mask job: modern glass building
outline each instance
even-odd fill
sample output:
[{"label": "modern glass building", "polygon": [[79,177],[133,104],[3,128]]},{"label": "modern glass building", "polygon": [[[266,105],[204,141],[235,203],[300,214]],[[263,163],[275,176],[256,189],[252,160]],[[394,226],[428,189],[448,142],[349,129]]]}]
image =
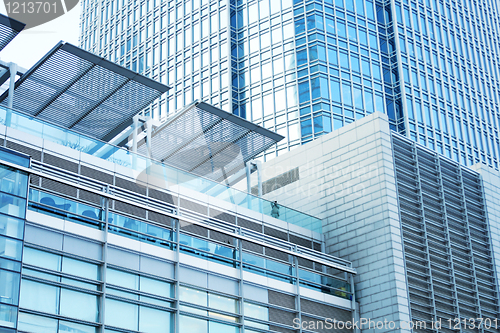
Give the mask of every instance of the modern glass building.
[{"label": "modern glass building", "polygon": [[[373,323],[394,322],[395,326],[364,326],[362,332],[498,332],[500,311],[500,221],[499,206],[500,172],[483,164],[466,167],[391,130],[389,117],[380,113],[375,113],[335,131],[291,152],[263,164],[263,185],[270,183],[265,198],[279,198],[283,204],[290,205],[321,218],[326,239],[326,252],[351,261],[359,273],[354,277],[360,318],[369,318]],[[294,170],[294,179],[286,176],[285,170]]]},{"label": "modern glass building", "polygon": [[[62,41],[14,83],[0,98],[0,332],[55,333],[139,332],[144,333],[221,333],[314,332],[297,328],[296,321],[324,321],[332,316],[343,321],[351,321],[358,316],[352,276],[357,273],[350,262],[324,253],[325,240],[319,219],[282,205],[274,212],[270,201],[242,192],[213,180],[245,167],[245,162],[283,137],[204,103],[189,105],[171,121],[155,127],[149,119],[145,125],[149,134],[137,133],[136,114],[169,90],[166,86]],[[155,160],[139,153],[151,151],[164,161]],[[134,141],[133,149],[123,149],[123,142]]]},{"label": "modern glass building", "polygon": [[499,148],[498,123],[498,10],[496,2],[420,0],[390,1],[333,0],[317,1],[284,0],[226,1],[193,0],[187,1],[97,1],[87,0],[82,2],[81,47],[171,86],[173,93],[160,99],[150,110],[157,117],[161,117],[196,99],[201,99],[286,136],[286,140],[266,152],[267,158],[281,153],[376,111],[385,112],[389,117],[392,129],[465,165],[481,162],[498,169]]}]

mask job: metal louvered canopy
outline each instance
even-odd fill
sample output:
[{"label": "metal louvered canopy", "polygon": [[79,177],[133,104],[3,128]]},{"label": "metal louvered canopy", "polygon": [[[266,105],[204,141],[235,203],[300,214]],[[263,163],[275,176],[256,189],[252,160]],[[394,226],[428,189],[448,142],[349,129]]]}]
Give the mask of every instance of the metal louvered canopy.
[{"label": "metal louvered canopy", "polygon": [[0,51],[4,49],[6,45],[16,37],[24,28],[25,24],[1,14],[0,15]]},{"label": "metal louvered canopy", "polygon": [[[16,81],[12,107],[35,117],[101,140],[108,141],[132,123],[132,117],[168,90],[167,86],[136,73],[90,53],[68,43],[60,42],[35,65]],[[0,104],[7,105],[7,91],[0,98]]]},{"label": "metal louvered canopy", "polygon": [[[221,181],[245,167],[245,163],[253,158],[284,138],[285,137],[203,102],[194,102],[167,119],[167,121],[152,131],[151,136],[151,157],[186,171],[218,181]],[[147,143],[145,138],[138,142],[138,152],[147,155]]]}]

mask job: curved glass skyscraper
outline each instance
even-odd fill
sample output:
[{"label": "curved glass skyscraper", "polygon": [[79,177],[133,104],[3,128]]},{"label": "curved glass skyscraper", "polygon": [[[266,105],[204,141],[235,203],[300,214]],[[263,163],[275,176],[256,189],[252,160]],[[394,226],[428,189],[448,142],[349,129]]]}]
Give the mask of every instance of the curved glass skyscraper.
[{"label": "curved glass skyscraper", "polygon": [[323,1],[285,0],[244,1],[240,0],[213,1],[205,0],[164,1],[84,0],[83,5],[81,46],[102,56],[172,86],[173,91],[153,105],[150,112],[156,117],[161,117],[195,99],[202,99],[288,137],[265,155],[268,159],[371,113],[381,111],[388,115],[393,129],[424,145],[466,165],[482,162],[498,169],[499,155],[498,114],[498,10],[496,1],[450,1],[428,0],[409,1],[327,0]]}]

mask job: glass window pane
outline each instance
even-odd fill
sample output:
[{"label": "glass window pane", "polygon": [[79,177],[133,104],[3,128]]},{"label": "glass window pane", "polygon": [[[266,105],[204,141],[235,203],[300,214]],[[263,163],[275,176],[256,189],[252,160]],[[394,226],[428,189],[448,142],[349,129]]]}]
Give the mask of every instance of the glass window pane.
[{"label": "glass window pane", "polygon": [[19,318],[18,329],[24,331],[30,332],[45,333],[57,333],[57,320],[55,319],[38,316],[24,313],[20,313]]},{"label": "glass window pane", "polygon": [[237,311],[237,303],[235,299],[230,298],[218,295],[210,294],[209,295],[209,307],[211,308],[220,310],[228,312],[236,313]]},{"label": "glass window pane", "polygon": [[12,327],[13,328],[15,327],[17,320],[17,308],[15,307],[3,304],[0,304],[0,326]]},{"label": "glass window pane", "polygon": [[244,305],[244,310],[245,316],[258,319],[265,320],[269,320],[268,312],[268,308],[266,307],[250,303],[245,302]]},{"label": "glass window pane", "polygon": [[70,258],[64,257],[62,263],[62,272],[94,280],[98,280],[98,265],[93,264]]},{"label": "glass window pane", "polygon": [[0,235],[4,235],[15,238],[21,239],[23,238],[24,226],[24,221],[13,217],[10,217],[6,215],[0,215]]},{"label": "glass window pane", "polygon": [[172,288],[170,283],[158,280],[145,277],[141,277],[140,280],[140,290],[149,293],[165,297],[171,297],[171,290]]},{"label": "glass window pane", "polygon": [[186,287],[180,286],[179,289],[179,296],[180,300],[199,305],[203,306],[207,306],[207,293],[204,291],[202,291]]},{"label": "glass window pane", "polygon": [[18,217],[23,218],[25,217],[26,207],[26,200],[4,193],[0,193],[0,212],[5,214]]},{"label": "glass window pane", "polygon": [[59,323],[59,328],[58,333],[96,333],[98,328],[94,327],[88,326],[69,322],[61,321]]},{"label": "glass window pane", "polygon": [[116,285],[121,286],[127,288],[138,290],[138,284],[139,278],[137,275],[113,269],[108,268],[106,277],[107,283]]},{"label": "glass window pane", "polygon": [[179,315],[179,330],[180,332],[199,333],[207,333],[208,329],[206,320],[199,319],[183,315]]},{"label": "glass window pane", "polygon": [[0,236],[0,257],[4,257],[15,260],[21,261],[22,245],[22,241],[18,240],[10,239],[8,239],[2,236]]},{"label": "glass window pane", "polygon": [[22,280],[21,286],[20,307],[55,314],[57,314],[59,306],[59,288],[27,280]]},{"label": "glass window pane", "polygon": [[163,311],[147,307],[141,306],[140,308],[139,331],[147,333],[165,333],[172,332],[172,325],[171,320],[172,314],[168,312]]},{"label": "glass window pane", "polygon": [[209,333],[237,333],[239,332],[239,328],[237,327],[219,323],[213,322],[209,322]]},{"label": "glass window pane", "polygon": [[138,330],[138,306],[133,304],[118,301],[109,299],[106,299],[105,304],[106,308],[105,315],[105,324],[108,325],[126,329],[134,330]]},{"label": "glass window pane", "polygon": [[0,191],[12,194],[23,197],[27,197],[27,186],[28,176],[23,172],[10,168],[6,166],[0,165]]},{"label": "glass window pane", "polygon": [[[0,159],[9,162],[17,164],[25,167],[29,167],[29,158],[16,154],[4,148],[0,148]],[[30,123],[29,127],[31,128],[36,127],[36,125],[34,126],[35,121],[31,122]]]},{"label": "glass window pane", "polygon": [[25,247],[23,255],[23,263],[32,265],[52,270],[56,271],[60,271],[61,256],[46,252],[27,247]]},{"label": "glass window pane", "polygon": [[0,303],[5,303],[14,305],[18,305],[19,288],[20,280],[20,274],[18,273],[11,272],[0,270]]},{"label": "glass window pane", "polygon": [[74,291],[66,289],[61,289],[60,314],[65,316],[79,319],[93,322],[97,320],[97,316],[98,312],[97,307],[97,296]]}]

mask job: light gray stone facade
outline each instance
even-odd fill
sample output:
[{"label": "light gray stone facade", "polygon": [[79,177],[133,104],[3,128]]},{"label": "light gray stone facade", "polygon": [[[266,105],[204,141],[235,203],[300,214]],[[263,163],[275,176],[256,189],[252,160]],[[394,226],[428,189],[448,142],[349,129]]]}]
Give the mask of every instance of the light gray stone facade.
[{"label": "light gray stone facade", "polygon": [[[264,164],[263,173],[263,180],[272,178],[299,166],[299,180],[269,193],[266,197],[318,217],[324,221],[323,230],[326,240],[326,252],[352,261],[358,272],[355,278],[356,288],[356,299],[360,305],[360,317],[369,319],[373,322],[394,321],[398,328],[402,321],[409,321],[408,293],[406,284],[402,244],[391,142],[391,136],[387,117],[379,112],[366,117]],[[376,332],[395,331],[385,327]],[[364,332],[374,332],[373,323],[371,329],[365,329]]]}]

